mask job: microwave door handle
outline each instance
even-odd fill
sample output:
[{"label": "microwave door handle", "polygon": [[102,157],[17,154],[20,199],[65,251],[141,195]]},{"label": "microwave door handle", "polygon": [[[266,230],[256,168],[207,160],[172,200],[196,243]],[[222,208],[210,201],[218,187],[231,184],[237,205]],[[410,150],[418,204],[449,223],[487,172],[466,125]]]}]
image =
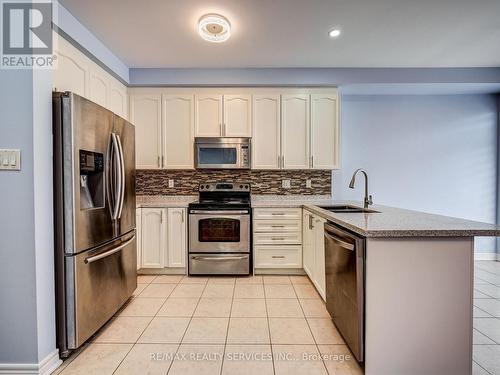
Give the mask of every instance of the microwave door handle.
[{"label": "microwave door handle", "polygon": [[118,206],[119,206],[117,215],[117,219],[121,218],[123,208],[125,192],[125,171],[124,160],[123,149],[121,141],[119,135],[116,135],[120,164],[119,163],[120,171],[119,175],[120,177],[120,196],[118,202],[119,202]]}]

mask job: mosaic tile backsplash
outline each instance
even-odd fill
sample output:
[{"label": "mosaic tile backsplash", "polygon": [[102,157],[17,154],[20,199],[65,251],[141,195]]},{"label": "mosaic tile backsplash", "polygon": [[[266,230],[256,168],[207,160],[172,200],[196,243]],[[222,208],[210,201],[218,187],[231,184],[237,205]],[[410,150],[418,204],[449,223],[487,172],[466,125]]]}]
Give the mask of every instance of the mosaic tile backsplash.
[{"label": "mosaic tile backsplash", "polygon": [[[136,170],[136,195],[197,195],[199,184],[226,181],[241,181],[250,182],[252,187],[252,193],[257,194],[282,195],[331,195],[332,173],[328,170]],[[290,179],[292,188],[282,188],[282,179]],[[175,179],[175,188],[168,188],[168,179]],[[311,188],[306,187],[306,179],[312,180]]]}]

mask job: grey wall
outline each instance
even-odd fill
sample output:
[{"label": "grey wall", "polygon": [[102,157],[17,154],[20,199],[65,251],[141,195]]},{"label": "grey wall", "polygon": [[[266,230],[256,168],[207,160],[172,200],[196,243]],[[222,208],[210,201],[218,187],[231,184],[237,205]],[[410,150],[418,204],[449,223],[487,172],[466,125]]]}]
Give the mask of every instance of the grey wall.
[{"label": "grey wall", "polygon": [[50,70],[0,70],[0,148],[12,148],[21,150],[21,171],[0,171],[0,302],[0,364],[23,364],[35,366],[55,351],[54,265],[53,257],[52,184],[51,88],[52,84],[52,75]]},{"label": "grey wall", "polygon": [[33,141],[32,72],[28,70],[0,70],[0,148],[20,148],[22,168],[20,172],[0,171],[0,299],[1,303],[0,314],[0,363],[36,363],[38,358],[37,347],[36,289],[34,221]]},{"label": "grey wall", "polygon": [[[492,223],[496,222],[497,182],[497,136],[498,116],[497,98],[491,95],[416,96],[344,96],[342,103],[342,171],[334,172],[333,193],[337,199],[361,199],[363,194],[361,178],[355,191],[347,188],[352,172],[359,167],[366,168],[369,172],[372,194],[376,203],[412,209]],[[477,240],[476,252],[495,252],[495,238]]]}]

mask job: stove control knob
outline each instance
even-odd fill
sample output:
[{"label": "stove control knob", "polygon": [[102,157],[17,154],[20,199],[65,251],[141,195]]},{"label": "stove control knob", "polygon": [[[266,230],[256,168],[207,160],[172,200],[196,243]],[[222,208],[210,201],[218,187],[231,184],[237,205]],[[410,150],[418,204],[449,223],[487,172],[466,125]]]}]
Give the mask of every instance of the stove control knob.
[{"label": "stove control knob", "polygon": [[249,189],[249,185],[245,185],[245,189]]},{"label": "stove control knob", "polygon": [[206,189],[209,189],[209,185],[206,185]]},{"label": "stove control knob", "polygon": [[204,185],[202,185],[201,184],[200,189],[204,189]]},{"label": "stove control knob", "polygon": [[241,190],[243,187],[243,185],[242,185],[239,186]]}]

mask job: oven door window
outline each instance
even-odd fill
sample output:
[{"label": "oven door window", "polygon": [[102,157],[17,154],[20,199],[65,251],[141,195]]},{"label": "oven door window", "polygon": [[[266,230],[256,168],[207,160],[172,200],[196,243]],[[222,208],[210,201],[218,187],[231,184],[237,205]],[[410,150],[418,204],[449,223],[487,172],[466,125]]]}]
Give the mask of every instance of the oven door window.
[{"label": "oven door window", "polygon": [[237,148],[233,147],[229,148],[222,148],[200,147],[198,151],[198,155],[199,163],[202,164],[218,165],[222,164],[227,165],[233,165],[237,163]]},{"label": "oven door window", "polygon": [[198,242],[240,242],[240,220],[228,218],[208,218],[199,220],[198,225],[199,225]]}]

